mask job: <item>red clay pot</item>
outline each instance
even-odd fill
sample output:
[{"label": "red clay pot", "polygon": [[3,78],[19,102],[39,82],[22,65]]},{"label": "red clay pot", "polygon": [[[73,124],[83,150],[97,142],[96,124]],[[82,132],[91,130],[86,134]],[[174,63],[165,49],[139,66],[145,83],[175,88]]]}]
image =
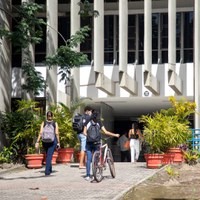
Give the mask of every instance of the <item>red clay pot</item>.
[{"label": "red clay pot", "polygon": [[174,155],[173,163],[174,163],[178,164],[183,162],[184,160],[184,158],[182,150],[179,148],[169,148],[167,152],[168,153],[170,153]]},{"label": "red clay pot", "polygon": [[174,158],[174,154],[170,153],[165,153],[163,156],[162,164],[165,165],[174,163],[173,162]]},{"label": "red clay pot", "polygon": [[162,163],[163,157],[164,154],[144,154],[145,160],[146,160],[146,164],[147,168],[149,168],[153,169],[162,167]]},{"label": "red clay pot", "polygon": [[27,154],[26,156],[25,154],[25,158],[27,163],[27,168],[37,168],[35,169],[40,168],[42,167],[42,163],[44,155],[42,154]]},{"label": "red clay pot", "polygon": [[60,148],[62,149],[58,149],[58,155],[57,162],[60,163],[70,163],[72,161],[74,152],[74,148]]}]

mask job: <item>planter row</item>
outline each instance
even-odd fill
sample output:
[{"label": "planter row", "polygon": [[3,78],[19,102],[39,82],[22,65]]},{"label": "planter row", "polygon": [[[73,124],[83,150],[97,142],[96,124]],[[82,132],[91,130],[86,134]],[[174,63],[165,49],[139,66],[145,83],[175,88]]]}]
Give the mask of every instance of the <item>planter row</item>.
[{"label": "planter row", "polygon": [[184,161],[183,154],[182,150],[178,148],[171,148],[169,151],[164,154],[144,154],[147,166],[147,168],[152,168],[152,169],[156,168],[160,168],[161,166],[174,163],[174,164],[178,164],[183,162]]},{"label": "planter row", "polygon": [[[74,149],[72,148],[65,148],[63,149],[59,149],[59,150],[54,152],[52,159],[52,164],[55,165],[57,163],[70,163],[73,157],[74,151]],[[46,154],[27,154],[25,157],[27,164],[27,168],[41,168],[42,166],[42,164],[46,164]]]}]

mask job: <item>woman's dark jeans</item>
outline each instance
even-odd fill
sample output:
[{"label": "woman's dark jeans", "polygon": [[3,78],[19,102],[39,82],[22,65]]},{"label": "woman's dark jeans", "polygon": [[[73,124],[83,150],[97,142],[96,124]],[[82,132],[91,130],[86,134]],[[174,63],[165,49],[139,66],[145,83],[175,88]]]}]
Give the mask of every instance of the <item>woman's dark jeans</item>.
[{"label": "woman's dark jeans", "polygon": [[45,171],[45,175],[49,175],[52,171],[52,162],[51,164],[53,154],[56,148],[57,144],[57,140],[56,137],[53,143],[44,143],[43,141],[43,147],[46,153],[46,164]]}]

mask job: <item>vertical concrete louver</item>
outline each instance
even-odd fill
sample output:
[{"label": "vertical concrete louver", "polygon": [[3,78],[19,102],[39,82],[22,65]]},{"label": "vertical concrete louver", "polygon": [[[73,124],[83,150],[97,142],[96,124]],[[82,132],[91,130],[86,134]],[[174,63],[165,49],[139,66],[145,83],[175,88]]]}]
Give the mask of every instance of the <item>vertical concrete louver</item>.
[{"label": "vertical concrete louver", "polygon": [[[131,94],[136,95],[137,93],[137,82],[133,79],[127,74],[127,70],[128,46],[128,1],[126,0],[119,0],[119,76],[120,86]],[[135,67],[134,65],[134,69],[135,71]]]},{"label": "vertical concrete louver", "polygon": [[[195,102],[197,106],[197,110],[195,110],[199,113],[200,111],[200,93],[199,89],[200,85],[200,48],[200,2],[199,0],[195,0],[194,3],[194,28],[195,26],[194,33],[194,79],[195,77],[194,86],[194,94]],[[196,112],[195,117],[195,128],[200,128],[200,116]]]},{"label": "vertical concrete louver", "polygon": [[[58,0],[53,0],[55,1],[46,1],[46,9],[47,25],[48,23],[47,30],[46,50],[47,56],[55,53],[58,46],[58,32],[57,34],[58,26]],[[53,66],[50,70],[47,67],[47,75],[46,79],[48,87],[47,88],[47,107],[49,103],[56,103],[57,101],[57,66]]]},{"label": "vertical concrete louver", "polygon": [[176,70],[176,0],[168,0],[168,83],[171,88],[178,94],[181,95],[182,93],[182,82],[179,76],[177,75]]},{"label": "vertical concrete louver", "polygon": [[[28,48],[24,49],[23,48],[22,55],[22,62],[23,64],[21,65],[25,64],[24,61],[25,63],[28,58],[29,60],[29,55],[27,54],[30,54],[30,58],[32,63],[35,63],[35,58],[34,54],[35,50],[35,46],[32,44],[30,44]],[[26,90],[22,90],[22,98],[27,99],[32,99],[34,98],[34,94],[31,92],[27,92]],[[26,84],[26,76],[23,75],[23,72],[21,75],[21,85]],[[26,3],[30,3],[33,1],[29,0],[22,0],[22,4],[23,2]]]},{"label": "vertical concrete louver", "polygon": [[151,91],[154,95],[159,95],[159,83],[157,79],[153,76],[151,71],[152,61],[152,0],[144,0],[144,83],[145,87]]},{"label": "vertical concrete louver", "polygon": [[[10,111],[11,105],[11,46],[9,40],[7,40],[4,38],[0,38],[0,111],[6,112],[4,111]],[[9,0],[7,1],[0,1],[0,8],[1,6],[0,15],[0,25],[8,30],[12,29],[11,28],[10,21],[11,23],[11,16],[6,13],[11,13],[11,1]]]},{"label": "vertical concrete louver", "polygon": [[96,83],[95,86],[99,89],[110,95],[114,95],[114,82],[104,75],[104,1],[100,0],[94,0],[94,10],[96,10],[99,12],[99,16],[94,18],[94,67]]},{"label": "vertical concrete louver", "polygon": [[[71,35],[74,35],[80,28],[80,15],[78,14],[80,9],[80,7],[78,5],[79,0],[75,0],[71,1],[71,10],[70,14],[71,26]],[[71,94],[70,92],[71,99],[74,99],[80,96],[80,74],[79,76],[80,71],[78,67],[77,68],[73,68],[71,71],[72,78],[71,87]],[[80,51],[80,47],[79,45],[76,49],[76,51]]]}]

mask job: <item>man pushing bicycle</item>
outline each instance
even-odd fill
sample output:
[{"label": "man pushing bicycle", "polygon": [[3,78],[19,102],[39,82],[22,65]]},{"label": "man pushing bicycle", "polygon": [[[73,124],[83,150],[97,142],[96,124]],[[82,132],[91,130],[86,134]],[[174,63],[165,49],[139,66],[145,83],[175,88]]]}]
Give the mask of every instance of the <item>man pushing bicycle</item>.
[{"label": "man pushing bicycle", "polygon": [[83,134],[85,134],[87,138],[86,147],[87,162],[86,165],[86,175],[85,180],[90,181],[92,181],[93,180],[90,174],[90,167],[92,160],[92,155],[95,151],[99,151],[101,142],[101,131],[105,134],[109,136],[117,137],[117,138],[121,135],[110,132],[107,130],[106,129],[101,121],[98,117],[98,113],[97,111],[93,111],[91,118],[91,119],[84,124]]}]

